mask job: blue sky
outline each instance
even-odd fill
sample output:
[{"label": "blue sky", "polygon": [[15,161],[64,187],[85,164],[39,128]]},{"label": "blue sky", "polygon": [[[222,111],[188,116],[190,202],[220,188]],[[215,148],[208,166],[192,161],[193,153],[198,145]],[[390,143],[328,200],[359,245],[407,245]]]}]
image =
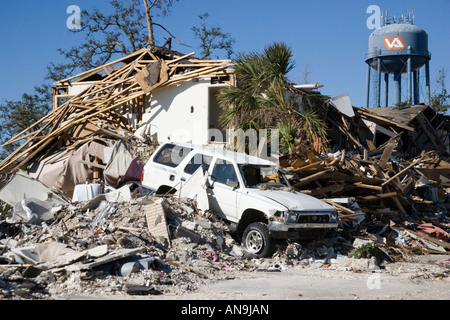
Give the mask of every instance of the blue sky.
[{"label": "blue sky", "polygon": [[[382,11],[388,10],[389,16],[405,14],[409,9],[414,11],[416,25],[427,31],[429,38],[429,51],[433,54],[430,62],[432,82],[436,79],[438,70],[444,67],[448,70],[447,89],[450,82],[450,0],[413,1],[399,0],[345,0],[341,1],[265,0],[176,0],[168,17],[155,17],[155,21],[163,25],[190,47],[179,46],[174,39],[173,49],[187,53],[200,51],[198,41],[193,38],[192,27],[199,24],[198,15],[207,12],[209,24],[221,27],[224,32],[228,32],[236,41],[233,47],[235,52],[259,52],[266,46],[274,42],[285,42],[293,50],[296,68],[289,74],[291,82],[301,82],[303,66],[308,65],[310,82],[318,82],[324,86],[321,90],[325,95],[334,96],[347,92],[353,104],[361,107],[365,106],[366,65],[364,59],[368,49],[368,38],[372,30],[367,29],[366,22],[370,15],[366,11],[369,5],[378,5]],[[51,62],[63,62],[56,49],[75,46],[85,39],[69,31],[65,23],[71,14],[65,13],[69,5],[78,5],[82,10],[97,7],[101,9],[109,7],[107,0],[0,0],[0,101],[19,99],[22,93],[31,93],[34,86],[39,85],[44,81],[47,65]],[[162,43],[161,34],[156,33]]]}]

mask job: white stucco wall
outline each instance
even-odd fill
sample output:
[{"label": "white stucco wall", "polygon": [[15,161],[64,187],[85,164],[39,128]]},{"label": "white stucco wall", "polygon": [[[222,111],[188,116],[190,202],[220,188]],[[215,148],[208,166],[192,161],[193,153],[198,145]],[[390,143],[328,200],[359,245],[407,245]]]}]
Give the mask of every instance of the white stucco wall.
[{"label": "white stucco wall", "polygon": [[143,116],[141,124],[137,130],[136,135],[140,135],[145,129],[149,135],[158,132],[158,141],[162,143],[170,141],[175,142],[190,142],[196,144],[206,144],[208,141],[208,131],[209,121],[208,116],[210,79],[197,80],[186,81],[182,83],[159,89],[152,93],[150,107],[146,108],[147,112]]}]

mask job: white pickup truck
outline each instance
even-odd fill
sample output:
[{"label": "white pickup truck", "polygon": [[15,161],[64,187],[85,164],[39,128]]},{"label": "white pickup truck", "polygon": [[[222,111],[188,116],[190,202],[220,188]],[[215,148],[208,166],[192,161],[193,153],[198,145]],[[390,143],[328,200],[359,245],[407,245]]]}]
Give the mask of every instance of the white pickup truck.
[{"label": "white pickup truck", "polygon": [[242,242],[249,251],[259,257],[269,256],[274,250],[274,239],[306,239],[320,236],[337,229],[338,225],[336,208],[316,198],[294,191],[290,188],[289,183],[276,164],[270,161],[223,149],[185,144],[166,143],[160,146],[145,165],[141,184],[159,193],[174,192],[202,166],[205,176],[207,197],[211,211],[229,222],[242,238]]}]

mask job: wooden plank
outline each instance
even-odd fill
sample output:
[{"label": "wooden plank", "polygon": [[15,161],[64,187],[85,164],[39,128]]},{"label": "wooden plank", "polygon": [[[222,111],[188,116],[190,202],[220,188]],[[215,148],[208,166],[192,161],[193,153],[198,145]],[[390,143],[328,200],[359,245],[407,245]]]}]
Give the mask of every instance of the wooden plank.
[{"label": "wooden plank", "polygon": [[336,171],[331,171],[333,172],[329,172],[322,178],[325,178],[337,180],[343,180],[347,182],[362,182],[363,184],[378,185],[382,183],[383,181],[382,179],[374,177],[371,178],[362,176],[350,175],[342,172]]},{"label": "wooden plank", "polygon": [[372,215],[385,215],[389,214],[394,215],[398,214],[399,211],[391,210],[374,210],[362,209],[362,210],[365,214]]},{"label": "wooden plank", "polygon": [[[316,162],[308,164],[301,166],[296,166],[291,170],[297,173],[299,172],[311,170],[317,170],[321,168],[322,166],[320,162]],[[295,165],[294,163],[293,166]]]},{"label": "wooden plank", "polygon": [[387,144],[378,163],[378,164],[381,169],[385,169],[387,163],[396,145],[392,142]]},{"label": "wooden plank", "polygon": [[382,187],[381,186],[371,185],[365,184],[361,182],[355,182],[354,185],[360,188],[365,188],[373,190],[381,191],[382,189]]},{"label": "wooden plank", "polygon": [[173,60],[167,61],[168,66],[169,65],[175,63],[191,56],[195,54],[195,52],[192,52],[190,53],[180,57]]},{"label": "wooden plank", "polygon": [[387,184],[411,168],[418,163],[420,159],[416,159],[416,160],[412,162],[412,163],[396,174],[387,180],[382,183],[382,187],[383,186]]},{"label": "wooden plank", "polygon": [[323,201],[335,207],[338,211],[345,212],[345,213],[353,215],[357,213],[356,212],[352,210],[347,208],[347,207],[341,205],[329,200],[325,199],[321,199],[321,201]]},{"label": "wooden plank", "polygon": [[[400,200],[405,200],[402,196],[397,194],[397,196],[392,198],[391,198],[397,208],[400,212],[402,214],[406,216],[407,214],[407,213]],[[388,193],[390,193],[389,185],[388,187],[387,185],[383,187],[385,192]],[[407,203],[406,205],[408,205]]]},{"label": "wooden plank", "polygon": [[397,192],[387,192],[389,193],[384,193],[373,195],[364,196],[359,198],[359,200],[366,201],[370,201],[383,199],[396,197],[397,196]]},{"label": "wooden plank", "polygon": [[307,194],[311,195],[315,197],[320,197],[318,196],[324,197],[324,193],[325,194],[325,198],[327,197],[326,193],[330,192],[333,194],[337,193],[343,190],[345,185],[341,184],[333,184],[325,187],[320,187],[315,189],[309,190],[300,190],[301,193]]},{"label": "wooden plank", "polygon": [[89,74],[89,75],[94,74],[100,71],[105,67],[111,66],[115,64],[119,63],[123,61],[147,51],[147,48],[143,48],[129,55],[103,65],[86,71],[76,75],[70,77],[59,81],[54,84],[61,84],[65,82],[67,82],[73,79]]},{"label": "wooden plank", "polygon": [[322,177],[332,170],[331,169],[327,169],[313,174],[303,178],[299,179],[300,180],[291,186],[293,187],[299,187],[313,181]]},{"label": "wooden plank", "polygon": [[369,151],[372,151],[376,149],[376,147],[372,141],[371,140],[367,140],[366,138],[366,143],[369,149]]}]

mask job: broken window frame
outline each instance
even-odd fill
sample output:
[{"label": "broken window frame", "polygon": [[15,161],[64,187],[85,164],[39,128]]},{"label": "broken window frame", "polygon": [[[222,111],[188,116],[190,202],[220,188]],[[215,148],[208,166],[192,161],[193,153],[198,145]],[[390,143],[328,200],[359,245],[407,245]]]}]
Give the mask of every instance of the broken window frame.
[{"label": "broken window frame", "polygon": [[200,153],[196,153],[191,159],[185,167],[183,172],[191,175],[195,173],[197,169],[201,166],[204,172],[208,171],[209,168],[212,162],[213,157]]},{"label": "broken window frame", "polygon": [[[227,185],[227,181],[231,180],[234,181],[239,182],[236,170],[232,162],[226,160],[218,159],[217,159],[212,172],[212,177],[215,183],[219,183],[222,184]],[[219,165],[220,166],[228,166],[228,168],[232,167],[232,171],[231,171],[226,172],[224,169],[222,172],[218,172]],[[225,173],[229,174],[233,173],[233,177],[232,175],[224,176]],[[219,173],[219,175],[216,174]]]},{"label": "broken window frame", "polygon": [[159,150],[155,157],[153,161],[156,163],[168,166],[174,168],[178,166],[187,156],[193,149],[186,147],[182,147],[178,145],[172,144],[166,144],[166,146]]}]

